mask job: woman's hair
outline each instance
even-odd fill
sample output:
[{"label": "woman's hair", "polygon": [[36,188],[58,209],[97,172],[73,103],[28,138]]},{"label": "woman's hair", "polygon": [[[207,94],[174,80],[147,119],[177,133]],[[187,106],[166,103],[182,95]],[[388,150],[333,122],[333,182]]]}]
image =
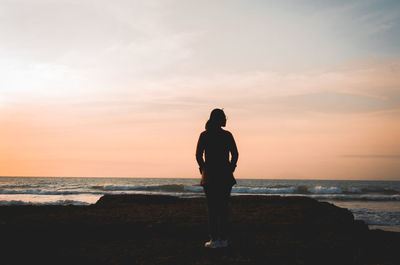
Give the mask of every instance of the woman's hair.
[{"label": "woman's hair", "polygon": [[220,128],[221,126],[225,126],[226,121],[226,117],[224,111],[221,109],[215,108],[217,109],[212,110],[210,117],[205,126],[206,130],[211,130]]}]

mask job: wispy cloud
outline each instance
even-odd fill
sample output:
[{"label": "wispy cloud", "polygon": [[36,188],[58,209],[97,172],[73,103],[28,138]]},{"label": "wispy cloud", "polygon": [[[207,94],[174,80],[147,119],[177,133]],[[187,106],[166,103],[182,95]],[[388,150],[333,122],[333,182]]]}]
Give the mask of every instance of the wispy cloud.
[{"label": "wispy cloud", "polygon": [[353,158],[370,159],[400,159],[400,155],[394,155],[376,154],[354,154],[350,155],[341,155],[338,157],[349,158]]}]

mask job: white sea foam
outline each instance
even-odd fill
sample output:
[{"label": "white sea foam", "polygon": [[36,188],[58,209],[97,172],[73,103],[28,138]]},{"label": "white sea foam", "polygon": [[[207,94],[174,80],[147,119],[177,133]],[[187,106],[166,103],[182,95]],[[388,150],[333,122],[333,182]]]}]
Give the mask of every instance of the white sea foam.
[{"label": "white sea foam", "polygon": [[400,195],[358,195],[338,194],[328,194],[326,195],[322,194],[314,195],[309,195],[307,196],[318,200],[323,200],[344,201],[400,201]]},{"label": "white sea foam", "polygon": [[61,195],[49,195],[27,194],[0,194],[0,205],[25,205],[23,204],[36,205],[86,205],[95,203],[102,195],[87,194]]},{"label": "white sea foam", "polygon": [[28,194],[47,195],[64,195],[83,194],[102,194],[102,193],[94,191],[79,191],[59,190],[51,190],[33,189],[3,189],[5,190],[0,190],[0,194]]},{"label": "white sea foam", "polygon": [[281,188],[267,187],[242,187],[238,186],[240,187],[233,187],[232,192],[232,193],[249,194],[286,194],[295,193],[293,192],[297,189],[294,187]]},{"label": "white sea foam", "polygon": [[312,193],[317,194],[338,194],[343,193],[342,189],[341,189],[337,187],[330,187],[316,186],[308,190]]},{"label": "white sea foam", "polygon": [[368,225],[376,225],[387,226],[400,225],[400,212],[396,211],[390,211],[380,210],[380,211],[363,208],[359,208],[361,209],[353,209],[352,211],[355,216],[356,219],[361,219],[365,221]]},{"label": "white sea foam", "polygon": [[11,205],[89,205],[90,203],[84,201],[66,200],[49,201],[43,202],[21,201],[23,200],[0,200],[0,205],[4,206]]},{"label": "white sea foam", "polygon": [[141,191],[158,191],[183,192],[185,188],[186,187],[182,184],[168,184],[162,185],[158,184],[138,185],[119,185],[109,184],[106,184],[102,185],[92,186],[93,189],[108,191],[128,191],[132,190],[132,191],[136,190]]}]

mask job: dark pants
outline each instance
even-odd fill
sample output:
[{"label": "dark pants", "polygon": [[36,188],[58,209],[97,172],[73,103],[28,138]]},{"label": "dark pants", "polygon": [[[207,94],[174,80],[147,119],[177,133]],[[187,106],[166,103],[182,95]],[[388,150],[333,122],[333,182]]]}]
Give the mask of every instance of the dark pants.
[{"label": "dark pants", "polygon": [[211,239],[215,240],[220,239],[227,239],[229,206],[228,204],[231,191],[232,187],[228,186],[217,186],[205,185],[203,186],[207,201],[209,222],[209,230]]}]

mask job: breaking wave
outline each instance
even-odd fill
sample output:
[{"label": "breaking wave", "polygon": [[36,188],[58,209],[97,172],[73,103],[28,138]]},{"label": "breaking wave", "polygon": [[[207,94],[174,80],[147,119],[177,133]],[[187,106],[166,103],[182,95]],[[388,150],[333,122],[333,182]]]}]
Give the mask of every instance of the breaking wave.
[{"label": "breaking wave", "polygon": [[9,189],[1,190],[0,188],[0,194],[28,194],[47,195],[70,195],[89,194],[104,194],[100,192],[84,191],[70,191],[56,190],[52,190],[32,189]]},{"label": "breaking wave", "polygon": [[[0,195],[18,195],[22,194],[33,195],[91,195],[118,194],[161,194],[184,197],[185,196],[203,196],[203,189],[200,185],[182,184],[149,184],[145,185],[121,184],[104,183],[95,185],[73,185],[59,186],[55,185],[42,187],[38,185],[4,185],[0,186]],[[262,186],[243,186],[235,185],[232,190],[232,195],[271,195],[294,196],[304,196],[322,200],[351,201],[400,201],[400,192],[391,188],[345,186],[301,185],[288,185]],[[19,204],[16,200],[7,204]],[[72,204],[79,204],[79,202],[72,202]],[[57,204],[65,204],[63,201]]]},{"label": "breaking wave", "polygon": [[43,202],[36,202],[17,200],[9,200],[11,201],[5,200],[0,200],[0,206],[17,205],[89,205],[90,203],[84,201],[70,200],[62,200]]}]

